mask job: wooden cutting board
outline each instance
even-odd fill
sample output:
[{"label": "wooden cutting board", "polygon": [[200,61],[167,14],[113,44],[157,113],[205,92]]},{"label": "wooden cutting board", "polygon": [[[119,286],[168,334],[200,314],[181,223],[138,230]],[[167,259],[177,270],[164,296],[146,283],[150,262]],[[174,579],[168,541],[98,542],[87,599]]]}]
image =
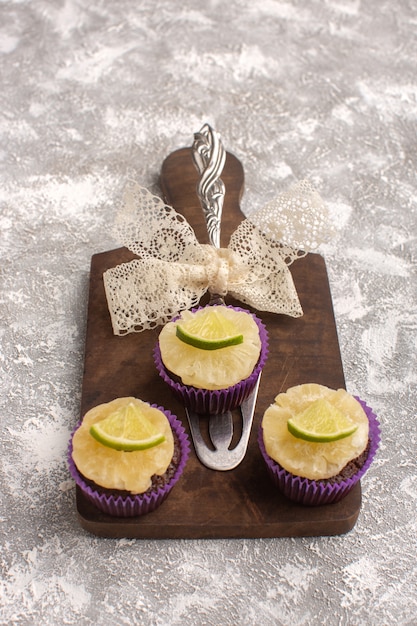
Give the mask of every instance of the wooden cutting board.
[{"label": "wooden cutting board", "polygon": [[[340,503],[310,508],[294,504],[279,493],[269,480],[257,445],[257,433],[263,413],[278,393],[298,384],[314,382],[337,388],[345,386],[343,370],[326,268],[323,258],[316,254],[310,254],[292,264],[291,270],[304,312],[303,317],[295,319],[284,316],[257,312],[268,328],[270,339],[270,354],[262,376],[254,422],[246,456],[238,467],[228,472],[218,472],[208,469],[198,461],[193,448],[183,475],[167,499],[158,510],[143,517],[124,519],[111,517],[102,513],[89,503],[77,486],[76,502],[79,520],[83,528],[99,536],[137,538],[240,538],[314,536],[343,534],[353,528],[359,514],[361,502],[361,488],[359,483]],[[81,415],[94,406],[118,397],[131,395],[168,408],[181,419],[189,433],[184,409],[159,377],[154,366],[152,354],[159,330],[118,337],[113,335],[102,279],[105,270],[134,257],[127,249],[121,248],[93,255],[91,264],[90,283]],[[198,176],[192,161],[191,149],[185,148],[172,153],[164,162],[161,173],[161,187],[166,201],[187,217],[201,243],[208,241],[204,220],[195,190]],[[230,235],[243,217],[239,207],[244,181],[243,168],[238,159],[228,152],[222,177],[226,190],[222,222],[222,247],[227,245]],[[230,299],[229,304],[240,304]]]}]

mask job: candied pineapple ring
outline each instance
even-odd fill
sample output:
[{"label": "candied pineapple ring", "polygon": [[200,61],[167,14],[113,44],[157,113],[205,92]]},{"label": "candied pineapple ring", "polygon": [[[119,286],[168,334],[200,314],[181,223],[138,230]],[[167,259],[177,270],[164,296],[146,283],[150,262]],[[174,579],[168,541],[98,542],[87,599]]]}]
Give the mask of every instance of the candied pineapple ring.
[{"label": "candied pineapple ring", "polygon": [[[369,435],[369,421],[363,409],[356,399],[343,389],[333,390],[319,384],[305,384],[290,388],[286,393],[281,393],[275,398],[275,402],[265,412],[262,423],[264,443],[267,454],[289,472],[295,475],[314,480],[326,479],[335,476],[352,460],[358,457],[366,448]],[[349,418],[358,427],[351,435],[339,440],[322,443],[311,442],[295,437],[288,429],[287,423],[289,419],[305,410],[313,403],[320,399],[324,399]]]},{"label": "candied pineapple ring", "polygon": [[[220,305],[215,307],[205,307],[195,312],[184,311],[178,320],[166,324],[159,335],[159,345],[163,363],[167,370],[180,377],[183,384],[203,389],[214,390],[224,389],[232,386],[247,378],[252,372],[259,358],[261,350],[261,343],[258,326],[252,316],[246,312]],[[182,341],[177,335],[177,324],[181,322],[187,323],[195,317],[208,315],[212,309],[217,309],[243,336],[243,342],[214,350],[198,348]]]},{"label": "candied pineapple ring", "polygon": [[[174,450],[174,442],[171,427],[167,418],[162,411],[138,399],[131,397],[117,399],[95,407],[86,413],[81,425],[74,434],[72,457],[79,472],[84,476],[99,485],[109,489],[126,490],[134,494],[144,493],[151,485],[151,478],[154,474],[163,475],[166,471],[171,461]],[[92,425],[106,418],[131,403],[137,405],[147,418],[164,436],[165,440],[157,446],[145,450],[131,451],[120,451],[99,443],[89,432]]]}]

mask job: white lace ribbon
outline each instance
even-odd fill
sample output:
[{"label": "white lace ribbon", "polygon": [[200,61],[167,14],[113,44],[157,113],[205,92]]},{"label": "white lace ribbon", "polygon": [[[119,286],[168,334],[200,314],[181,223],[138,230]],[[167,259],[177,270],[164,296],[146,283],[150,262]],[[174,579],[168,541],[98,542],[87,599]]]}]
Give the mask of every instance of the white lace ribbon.
[{"label": "white lace ribbon", "polygon": [[201,298],[207,291],[224,297],[227,293],[258,310],[284,314],[297,317],[303,313],[288,265],[328,239],[330,232],[327,211],[320,197],[307,181],[302,181],[249,218],[243,220],[232,235],[228,247],[219,249],[207,244],[200,244],[185,218],[146,189],[133,182],[126,187],[123,205],[116,222],[116,235],[120,243],[136,254],[137,258],[107,270],[104,274],[104,285],[114,333],[118,335],[150,329],[167,322],[183,310],[197,306]]}]

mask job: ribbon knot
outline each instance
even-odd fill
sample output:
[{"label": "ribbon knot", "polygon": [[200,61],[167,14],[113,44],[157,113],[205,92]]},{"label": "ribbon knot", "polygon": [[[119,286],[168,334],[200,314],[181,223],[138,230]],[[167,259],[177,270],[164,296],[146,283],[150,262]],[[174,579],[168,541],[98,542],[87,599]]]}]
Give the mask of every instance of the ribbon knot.
[{"label": "ribbon knot", "polygon": [[205,251],[207,255],[206,264],[206,274],[208,290],[211,294],[215,294],[224,297],[228,293],[230,284],[236,284],[249,275],[249,269],[240,262],[239,255],[231,249],[225,248],[215,248],[210,245],[205,245]]},{"label": "ribbon knot", "polygon": [[[133,260],[105,271],[103,278],[114,333],[118,335],[150,329],[167,322],[183,310],[196,306],[206,291],[223,297],[229,294],[256,309],[298,317],[303,313],[288,265],[328,238],[330,232],[327,211],[320,197],[307,181],[302,181],[271,203],[241,222],[231,237],[228,248],[219,248],[198,242],[193,230],[184,217],[144,188],[132,182],[125,189],[124,204],[116,222],[116,235],[120,242],[138,256]],[[290,245],[291,235],[297,246]]]}]

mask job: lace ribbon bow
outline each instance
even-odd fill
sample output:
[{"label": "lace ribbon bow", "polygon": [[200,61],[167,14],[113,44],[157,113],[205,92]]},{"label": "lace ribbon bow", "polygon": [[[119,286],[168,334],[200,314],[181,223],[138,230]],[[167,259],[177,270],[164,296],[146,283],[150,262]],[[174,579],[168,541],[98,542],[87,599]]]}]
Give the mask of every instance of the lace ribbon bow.
[{"label": "lace ribbon bow", "polygon": [[150,329],[167,322],[183,310],[197,306],[205,292],[224,296],[228,293],[238,300],[260,310],[297,317],[302,315],[301,305],[288,267],[294,260],[303,256],[327,239],[330,233],[327,211],[320,197],[308,181],[301,181],[248,218],[243,220],[231,236],[228,247],[217,249],[212,245],[199,243],[193,230],[184,217],[146,189],[133,182],[125,189],[124,204],[116,222],[116,236],[121,243],[138,257],[104,272],[104,285],[114,333],[118,335]]}]

